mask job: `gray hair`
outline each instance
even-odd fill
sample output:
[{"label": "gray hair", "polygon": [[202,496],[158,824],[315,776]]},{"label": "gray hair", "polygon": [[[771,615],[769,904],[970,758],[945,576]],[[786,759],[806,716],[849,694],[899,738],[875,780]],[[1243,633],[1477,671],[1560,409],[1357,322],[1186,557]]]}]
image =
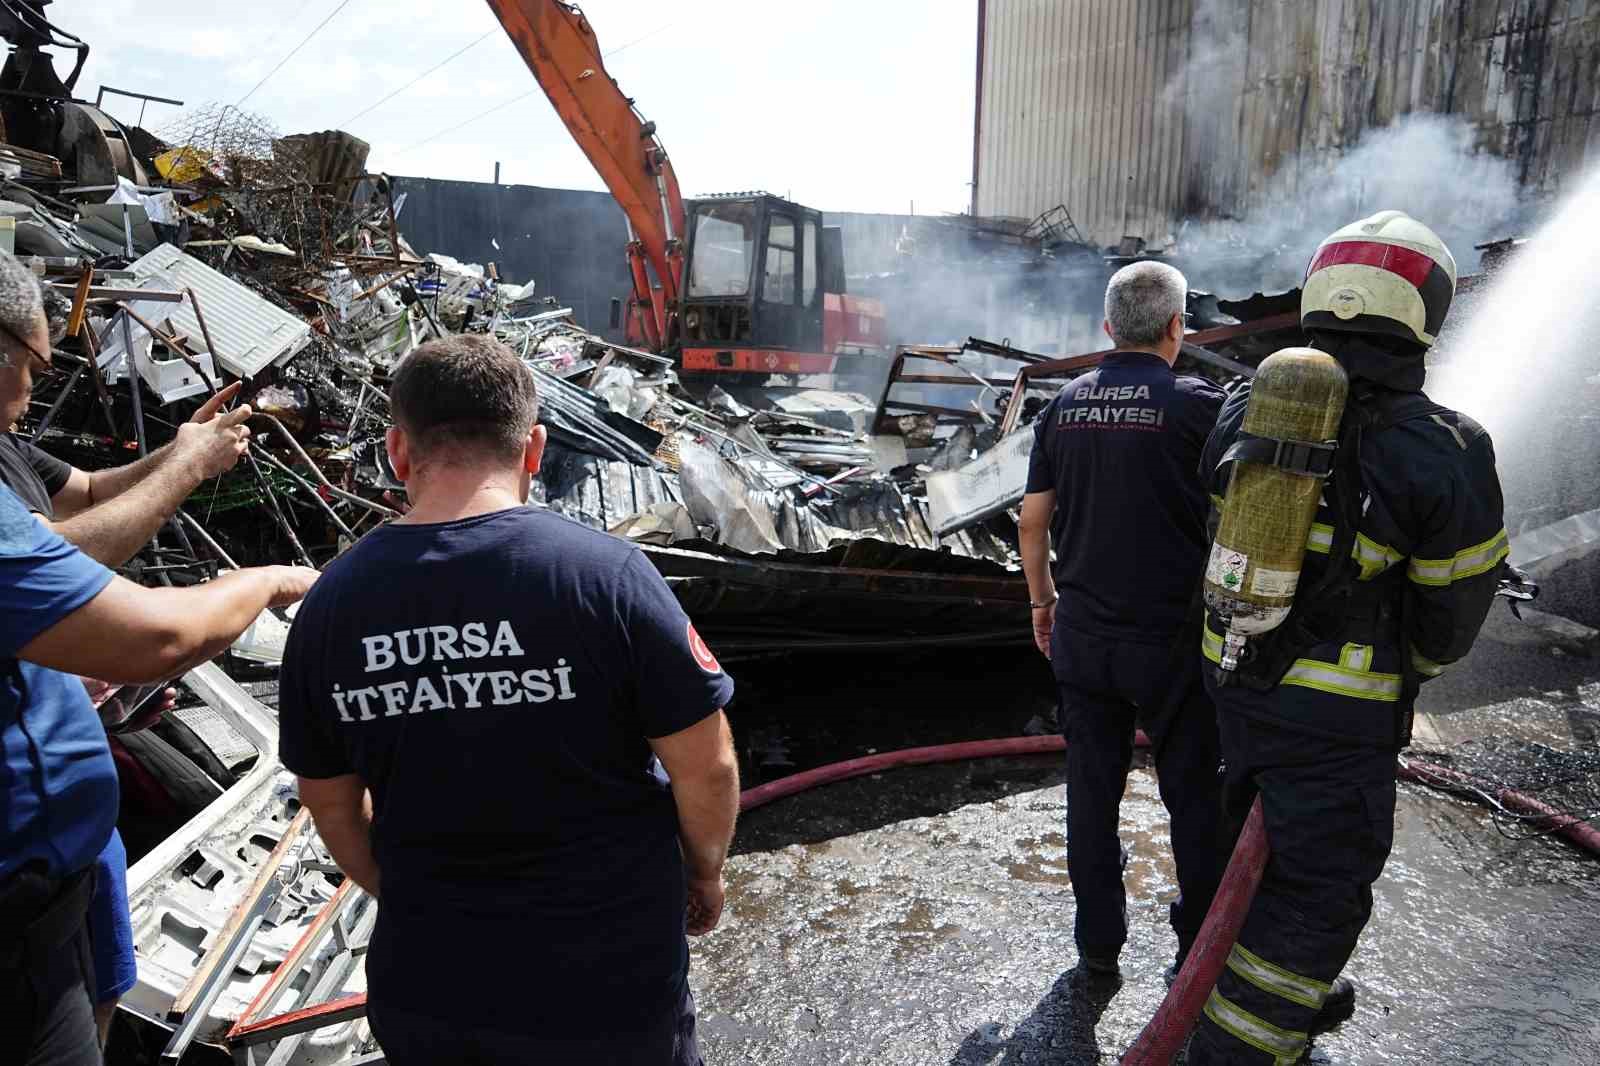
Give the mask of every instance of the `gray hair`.
[{"label": "gray hair", "polygon": [[[0,251],[0,322],[21,337],[28,338],[45,318],[42,292],[39,282],[34,272],[12,255]],[[17,343],[0,333],[0,366],[12,366],[11,350]]]},{"label": "gray hair", "polygon": [[1160,342],[1172,317],[1185,311],[1187,284],[1185,276],[1171,265],[1146,260],[1124,267],[1110,278],[1105,295],[1104,312],[1114,344],[1135,346],[1151,346]]}]

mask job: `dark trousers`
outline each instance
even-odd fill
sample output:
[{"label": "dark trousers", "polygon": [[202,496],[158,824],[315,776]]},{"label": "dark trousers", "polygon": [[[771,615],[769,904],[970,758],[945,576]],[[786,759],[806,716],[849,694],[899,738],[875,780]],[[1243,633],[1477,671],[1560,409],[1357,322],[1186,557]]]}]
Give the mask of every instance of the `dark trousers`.
[{"label": "dark trousers", "polygon": [[[1353,951],[1372,910],[1371,884],[1380,876],[1392,844],[1396,795],[1394,751],[1339,743],[1253,721],[1227,711],[1225,702],[1219,722],[1226,764],[1225,803],[1229,818],[1240,825],[1259,792],[1271,854],[1266,870],[1232,955],[1209,1001],[1190,1049],[1189,1066],[1297,1061],[1313,1017]],[[1375,713],[1371,704],[1354,700],[1351,713]]]},{"label": "dark trousers", "polygon": [[445,1020],[385,1006],[369,999],[367,1016],[374,1034],[391,1066],[562,1066],[581,1063],[587,1066],[705,1066],[697,1044],[695,1005],[686,981],[680,1002],[641,1029],[632,1030],[626,1004],[616,1004],[615,1025],[602,1031],[582,1031],[582,1027],[552,1029],[544,1026],[524,1032],[489,1030],[473,1019]]},{"label": "dark trousers", "polygon": [[101,1058],[93,1009],[93,972],[86,918],[93,877],[86,873],[67,883],[23,870],[0,883],[0,1063],[22,1066],[100,1066]]},{"label": "dark trousers", "polygon": [[1181,953],[1186,953],[1209,909],[1226,857],[1222,847],[1219,760],[1215,713],[1201,682],[1195,655],[1174,654],[1172,647],[1110,640],[1066,629],[1058,623],[1053,635],[1052,662],[1060,693],[1062,730],[1067,743],[1068,867],[1076,901],[1075,937],[1080,953],[1102,958],[1116,957],[1127,937],[1119,828],[1119,808],[1131,762],[1136,722],[1143,726],[1153,742],[1160,795],[1171,817],[1171,839],[1181,894],[1169,913]]}]

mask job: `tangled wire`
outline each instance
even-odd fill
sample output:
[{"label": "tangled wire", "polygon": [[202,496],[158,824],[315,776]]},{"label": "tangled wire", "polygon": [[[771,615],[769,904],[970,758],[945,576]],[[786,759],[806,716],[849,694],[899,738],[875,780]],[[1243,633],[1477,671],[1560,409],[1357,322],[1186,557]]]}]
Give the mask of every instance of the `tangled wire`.
[{"label": "tangled wire", "polygon": [[[1429,755],[1431,759],[1478,782],[1441,778],[1413,765],[1434,787],[1482,802],[1490,808],[1496,828],[1507,838],[1520,840],[1551,834],[1565,820],[1592,822],[1600,818],[1600,745],[1584,750],[1558,750],[1538,742],[1505,737],[1470,739],[1454,746],[1449,752]],[[1553,810],[1555,816],[1512,810],[1502,800],[1502,789],[1521,792]]]}]

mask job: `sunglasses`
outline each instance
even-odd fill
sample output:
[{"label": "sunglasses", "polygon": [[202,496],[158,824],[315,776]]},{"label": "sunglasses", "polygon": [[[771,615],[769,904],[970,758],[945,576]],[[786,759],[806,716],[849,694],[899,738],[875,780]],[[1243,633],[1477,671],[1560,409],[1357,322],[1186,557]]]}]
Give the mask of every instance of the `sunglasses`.
[{"label": "sunglasses", "polygon": [[41,365],[44,371],[50,371],[53,367],[52,359],[47,355],[42,353],[10,326],[0,319],[0,331],[23,348],[31,358]]}]

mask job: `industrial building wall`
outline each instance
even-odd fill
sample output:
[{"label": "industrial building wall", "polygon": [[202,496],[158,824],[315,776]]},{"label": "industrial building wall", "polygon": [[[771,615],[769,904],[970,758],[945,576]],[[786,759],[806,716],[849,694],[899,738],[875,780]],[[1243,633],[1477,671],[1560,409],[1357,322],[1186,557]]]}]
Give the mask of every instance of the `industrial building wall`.
[{"label": "industrial building wall", "polygon": [[410,177],[394,178],[395,193],[407,195],[398,221],[400,229],[413,246],[479,265],[495,262],[502,278],[517,283],[536,282],[536,292],[574,310],[576,321],[587,330],[621,342],[623,331],[609,329],[611,298],[625,298],[632,288],[625,257],[627,234],[624,216],[609,193]]},{"label": "industrial building wall", "polygon": [[1473,125],[1478,147],[1514,161],[1522,184],[1540,194],[1556,194],[1600,154],[1600,0],[992,0],[980,0],[981,51],[974,207],[980,215],[1030,217],[1063,202],[1091,240],[1108,244],[1129,233],[1159,245],[1180,218],[1247,214],[1270,190],[1292,192],[1300,173],[1323,167],[1372,129],[1413,111],[1460,115]]},{"label": "industrial building wall", "polygon": [[980,0],[982,30],[974,206],[979,216],[1033,218],[1063,202],[1089,239],[1110,243],[1123,233],[1147,234],[1163,230],[1180,193],[1184,133],[1181,107],[1171,106],[1167,87],[1181,77],[1188,37],[1191,0]]}]

